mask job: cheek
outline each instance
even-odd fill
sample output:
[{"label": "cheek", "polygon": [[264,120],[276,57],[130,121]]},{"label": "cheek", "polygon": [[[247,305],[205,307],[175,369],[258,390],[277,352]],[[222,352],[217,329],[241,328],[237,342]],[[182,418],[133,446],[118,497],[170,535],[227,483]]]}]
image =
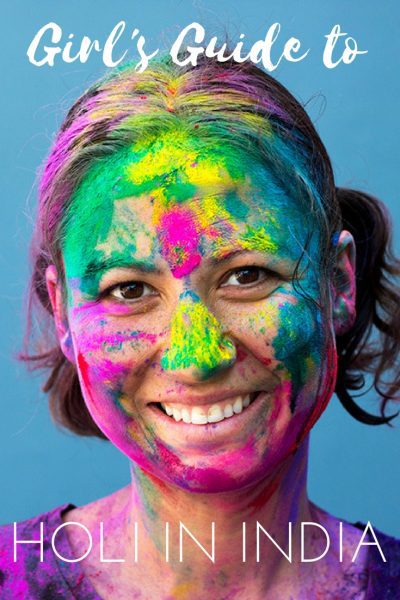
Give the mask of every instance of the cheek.
[{"label": "cheek", "polygon": [[294,410],[295,396],[300,392],[311,394],[320,370],[326,337],[326,333],[320,312],[312,302],[304,298],[297,298],[295,302],[284,302],[280,305],[279,316],[279,325],[277,334],[272,343],[275,357],[287,372],[287,376],[290,380],[293,392],[291,409]]},{"label": "cheek", "polygon": [[78,371],[83,392],[88,408],[96,422],[103,428],[101,421],[114,423],[117,418],[126,423],[136,417],[134,404],[126,402],[126,390],[131,389],[140,381],[141,371],[150,361],[158,340],[162,335],[128,327],[128,320],[112,318],[98,307],[71,310],[70,323],[75,355],[77,359]]},{"label": "cheek", "polygon": [[[96,335],[92,338],[89,331],[82,341],[82,349],[86,348],[86,351],[80,351],[79,334],[75,339],[78,373],[84,399],[91,416],[105,436],[122,452],[130,459],[136,461],[144,470],[153,471],[159,461],[157,449],[151,435],[146,435],[146,426],[138,409],[131,399],[133,394],[128,392],[140,381],[140,374],[136,372],[135,366],[140,363],[133,348],[130,334],[127,331],[126,338],[118,331],[118,343],[112,343],[112,349],[109,348],[111,334],[105,332],[104,338],[93,325]],[[105,350],[88,350],[87,345],[94,341],[104,344]]]},{"label": "cheek", "polygon": [[296,433],[296,447],[305,438],[326,407],[334,391],[337,368],[337,359],[335,339],[329,318],[321,313],[318,307],[310,300],[300,296],[293,302],[285,302],[280,305],[278,332],[272,343],[280,374],[282,389],[290,408],[291,418],[291,427]]},{"label": "cheek", "polygon": [[288,395],[292,414],[297,404],[303,402],[304,397],[315,397],[316,392],[323,368],[323,360],[327,352],[330,335],[319,310],[311,300],[297,296],[281,293],[273,296],[252,312],[244,311],[231,320],[230,326],[247,350],[276,377],[279,383],[275,393]]},{"label": "cheek", "polygon": [[266,419],[265,428],[269,433],[268,460],[273,460],[273,455],[277,455],[277,461],[282,452],[290,452],[299,446],[323,411],[333,393],[336,376],[336,354],[334,337],[327,321],[313,302],[302,297],[280,293],[267,301],[263,309],[258,308],[255,315],[243,313],[238,321],[241,323],[239,336],[249,352],[263,365],[266,379],[273,377],[275,381],[273,406]]},{"label": "cheek", "polygon": [[150,330],[147,324],[137,319],[135,328],[131,327],[132,318],[131,311],[122,305],[113,307],[112,315],[100,305],[87,303],[70,310],[69,321],[76,352],[84,355],[88,363],[96,365],[99,375],[107,377],[108,367],[112,368],[109,374],[112,380],[114,372],[118,376],[120,372],[118,365],[132,368],[151,352],[152,347],[156,345],[157,341],[163,337],[163,333],[154,329]]}]

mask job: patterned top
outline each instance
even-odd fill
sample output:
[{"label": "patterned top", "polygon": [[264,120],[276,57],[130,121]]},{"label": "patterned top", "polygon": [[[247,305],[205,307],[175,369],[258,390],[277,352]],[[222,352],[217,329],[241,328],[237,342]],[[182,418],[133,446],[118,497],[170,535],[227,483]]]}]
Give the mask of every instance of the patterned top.
[{"label": "patterned top", "polygon": [[[52,510],[17,524],[18,540],[40,540],[40,523],[43,522],[43,562],[40,562],[40,545],[36,543],[18,545],[17,550],[18,554],[16,563],[13,559],[13,541],[14,529],[12,524],[0,526],[0,599],[5,600],[101,600],[90,581],[84,574],[79,562],[67,562],[57,557],[53,550],[50,542],[52,533],[62,524],[62,513],[76,507],[71,504],[64,504]],[[368,561],[368,584],[365,600],[400,600],[400,540],[395,539],[374,529],[387,562],[383,562],[377,549],[372,547]],[[56,548],[61,557],[73,557],[65,527],[57,533]],[[356,522],[357,527],[364,530],[365,526]]]}]

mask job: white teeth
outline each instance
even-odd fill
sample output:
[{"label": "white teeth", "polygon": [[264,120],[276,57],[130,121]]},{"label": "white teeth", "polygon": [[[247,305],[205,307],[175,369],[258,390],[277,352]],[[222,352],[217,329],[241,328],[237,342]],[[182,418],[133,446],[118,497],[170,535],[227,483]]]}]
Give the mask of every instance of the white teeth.
[{"label": "white teeth", "polygon": [[250,394],[246,394],[248,395],[235,397],[231,402],[224,401],[219,404],[214,404],[208,409],[202,406],[196,406],[192,407],[171,405],[166,403],[161,403],[162,407],[168,416],[172,417],[177,422],[182,421],[187,424],[203,425],[209,423],[216,423],[240,413],[250,405]]},{"label": "white teeth", "polygon": [[237,397],[234,402],[233,405],[233,412],[236,414],[242,413],[243,407],[242,397]]},{"label": "white teeth", "polygon": [[191,417],[190,410],[187,408],[182,408],[181,412],[182,416],[182,420],[186,423],[189,424],[191,423]]},{"label": "white teeth", "polygon": [[172,416],[173,415],[173,411],[171,407],[167,404],[161,403],[161,405],[164,409],[168,416]]},{"label": "white teeth", "polygon": [[207,417],[209,423],[215,423],[220,421],[224,419],[224,415],[220,406],[216,404],[214,405],[213,405],[209,408]]},{"label": "white teeth", "polygon": [[203,409],[200,407],[193,407],[192,410],[191,420],[192,424],[206,424],[208,421],[207,416]]},{"label": "white teeth", "polygon": [[175,407],[173,409],[173,417],[178,423],[181,419],[182,421],[182,415],[180,409],[179,409]]},{"label": "white teeth", "polygon": [[226,404],[224,408],[224,417],[227,418],[228,418],[234,415],[233,409],[231,404]]}]

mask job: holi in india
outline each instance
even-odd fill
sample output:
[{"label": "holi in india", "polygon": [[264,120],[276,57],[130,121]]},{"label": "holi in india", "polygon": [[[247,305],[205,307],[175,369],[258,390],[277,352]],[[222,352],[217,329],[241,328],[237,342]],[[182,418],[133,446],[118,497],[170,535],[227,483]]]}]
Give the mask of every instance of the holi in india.
[{"label": "holi in india", "polygon": [[[400,371],[394,366],[400,343],[399,261],[390,250],[390,215],[383,202],[367,192],[336,186],[329,154],[305,109],[281,83],[252,61],[199,56],[196,63],[177,64],[168,54],[160,54],[140,73],[132,62],[122,63],[91,85],[72,105],[58,131],[41,174],[37,215],[32,247],[30,321],[42,324],[33,331],[24,360],[47,371],[45,387],[53,420],[73,433],[107,440],[127,458],[130,471],[129,485],[81,507],[68,503],[24,521],[0,527],[0,595],[4,600],[70,598],[89,600],[124,598],[178,600],[311,600],[319,598],[372,600],[400,598],[400,541],[380,531],[373,523],[353,523],[331,514],[311,501],[306,488],[310,433],[335,392],[344,410],[367,427],[384,427],[396,421],[397,412],[388,402],[399,397]],[[367,372],[379,394],[376,412],[367,410],[354,395]],[[369,343],[374,331],[377,339],[373,351]]]}]

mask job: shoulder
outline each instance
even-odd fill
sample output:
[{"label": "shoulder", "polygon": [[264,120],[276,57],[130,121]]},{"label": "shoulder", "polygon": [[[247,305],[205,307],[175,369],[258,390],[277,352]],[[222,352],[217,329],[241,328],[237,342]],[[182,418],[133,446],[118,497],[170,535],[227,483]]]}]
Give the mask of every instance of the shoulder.
[{"label": "shoulder", "polygon": [[72,599],[74,596],[51,546],[51,539],[54,532],[62,523],[62,513],[74,506],[69,504],[64,504],[30,519],[0,526],[0,597],[5,600],[23,599],[47,600],[61,598]]},{"label": "shoulder", "polygon": [[[313,514],[315,522],[322,524],[332,535],[333,539],[337,539],[337,532],[341,531],[338,537],[343,553],[343,565],[351,565],[343,572],[340,585],[345,582],[347,588],[352,580],[365,591],[365,600],[391,600],[400,599],[400,540],[382,532],[370,523],[357,522],[353,523],[334,517],[322,509],[312,504]],[[342,592],[338,597],[345,597]]]},{"label": "shoulder", "polygon": [[99,597],[83,570],[80,561],[73,558],[81,555],[81,547],[88,543],[85,537],[79,538],[82,543],[76,547],[73,532],[81,533],[81,529],[77,528],[68,534],[66,524],[72,521],[89,526],[98,519],[119,510],[128,500],[128,487],[110,496],[79,508],[67,503],[29,519],[0,526],[0,600],[55,600],[60,598],[67,600],[99,600]]},{"label": "shoulder", "polygon": [[[371,546],[370,547],[368,565],[369,584],[368,589],[368,598],[380,598],[380,600],[392,600],[400,597],[400,540],[384,533],[374,528],[374,536],[370,537]],[[380,552],[377,545],[372,543],[377,541],[379,544]]]}]

